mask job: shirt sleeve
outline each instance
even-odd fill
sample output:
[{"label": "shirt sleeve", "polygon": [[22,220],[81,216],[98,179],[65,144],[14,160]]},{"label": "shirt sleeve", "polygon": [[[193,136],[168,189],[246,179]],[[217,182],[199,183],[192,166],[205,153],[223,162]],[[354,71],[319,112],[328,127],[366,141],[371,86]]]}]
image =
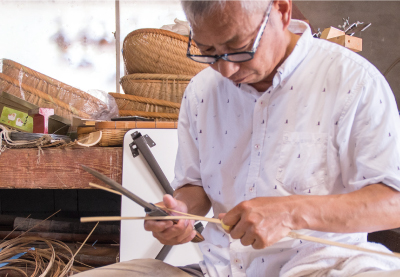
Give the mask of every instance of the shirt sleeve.
[{"label": "shirt sleeve", "polygon": [[343,118],[342,125],[344,129],[338,137],[338,142],[341,148],[339,152],[341,161],[343,184],[350,186],[351,190],[356,190],[370,184],[383,183],[399,191],[400,191],[400,133],[399,129],[400,125],[399,113],[394,96],[385,78],[381,74],[377,74],[361,86],[358,94],[355,98]]},{"label": "shirt sleeve", "polygon": [[202,186],[200,171],[199,150],[197,138],[197,119],[198,101],[195,96],[194,90],[193,79],[188,86],[182,99],[182,100],[178,123],[178,148],[175,166],[175,177],[171,184],[171,185],[175,190],[187,184]]}]

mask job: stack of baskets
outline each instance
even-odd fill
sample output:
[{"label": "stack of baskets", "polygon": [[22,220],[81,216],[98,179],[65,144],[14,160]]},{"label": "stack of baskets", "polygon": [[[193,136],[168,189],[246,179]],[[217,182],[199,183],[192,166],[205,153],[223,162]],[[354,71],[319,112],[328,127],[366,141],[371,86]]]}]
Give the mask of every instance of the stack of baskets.
[{"label": "stack of baskets", "polygon": [[4,91],[40,107],[49,108],[54,108],[55,114],[71,120],[73,116],[84,118],[91,118],[88,114],[103,107],[108,108],[105,103],[85,92],[70,86],[47,76],[27,67],[8,59],[2,59],[0,62],[0,86],[0,92]]},{"label": "stack of baskets", "polygon": [[[180,104],[185,90],[192,77],[206,67],[207,65],[194,62],[186,57],[188,38],[184,36],[165,30],[157,29],[139,29],[128,34],[125,39],[123,45],[123,56],[125,65],[126,75],[121,78],[120,82],[125,93],[121,95],[112,94],[115,98],[120,111],[120,116],[142,116],[154,119],[158,121],[176,121],[178,118]],[[192,50],[197,54],[201,52],[194,46]]]}]

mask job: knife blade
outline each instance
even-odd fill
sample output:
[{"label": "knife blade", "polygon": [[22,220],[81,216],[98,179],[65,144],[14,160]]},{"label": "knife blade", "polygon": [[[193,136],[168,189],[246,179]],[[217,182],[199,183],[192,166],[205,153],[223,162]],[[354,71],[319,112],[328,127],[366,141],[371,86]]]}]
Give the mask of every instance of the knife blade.
[{"label": "knife blade", "polygon": [[144,200],[125,188],[117,182],[104,175],[99,172],[84,165],[80,166],[86,171],[110,186],[114,189],[144,208],[146,213],[150,216],[164,216],[169,215],[167,212],[156,206],[155,205]]},{"label": "knife blade", "polygon": [[[145,208],[146,214],[150,216],[166,216],[170,215],[167,212],[151,203],[148,202],[139,197],[125,188],[117,182],[104,175],[99,172],[84,165],[80,166],[86,171],[105,183],[109,185],[122,194],[141,206]],[[192,242],[196,243],[204,241],[204,237],[196,230],[196,236],[192,240]],[[173,220],[174,224],[178,222]]]}]

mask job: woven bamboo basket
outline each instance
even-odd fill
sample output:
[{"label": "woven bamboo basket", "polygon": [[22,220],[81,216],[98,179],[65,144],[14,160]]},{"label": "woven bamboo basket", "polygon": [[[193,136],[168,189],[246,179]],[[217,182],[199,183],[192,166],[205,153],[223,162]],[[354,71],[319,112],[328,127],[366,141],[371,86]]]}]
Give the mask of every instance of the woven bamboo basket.
[{"label": "woven bamboo basket", "polygon": [[3,59],[0,62],[0,72],[19,81],[24,84],[41,91],[49,95],[54,99],[61,101],[86,114],[91,114],[102,108],[107,109],[107,105],[97,98],[85,92],[61,82],[11,60]]},{"label": "woven bamboo basket", "polygon": [[71,116],[76,116],[84,118],[89,118],[89,115],[47,94],[24,83],[20,84],[19,81],[4,74],[0,73],[0,91],[4,91],[22,99],[30,103],[40,107],[47,108],[53,108],[56,115],[66,118],[71,119]]},{"label": "woven bamboo basket", "polygon": [[168,113],[172,113],[179,114],[180,104],[167,101],[131,95],[115,93],[108,93],[115,98],[119,110],[124,110],[143,111],[147,112]]},{"label": "woven bamboo basket", "polygon": [[[158,29],[139,29],[128,34],[125,38],[123,44],[123,56],[125,64],[126,74],[142,73],[173,74],[195,75],[203,69],[207,67],[208,65],[195,62],[186,57],[188,42],[188,38],[182,35],[177,34],[170,31]],[[200,52],[194,44],[191,49],[193,54],[200,54]]]},{"label": "woven bamboo basket", "polygon": [[183,75],[159,74],[132,74],[124,76],[120,79],[120,83],[123,89],[126,94],[156,99],[164,100],[176,103],[181,103],[182,98],[185,90],[190,81],[193,76]]}]

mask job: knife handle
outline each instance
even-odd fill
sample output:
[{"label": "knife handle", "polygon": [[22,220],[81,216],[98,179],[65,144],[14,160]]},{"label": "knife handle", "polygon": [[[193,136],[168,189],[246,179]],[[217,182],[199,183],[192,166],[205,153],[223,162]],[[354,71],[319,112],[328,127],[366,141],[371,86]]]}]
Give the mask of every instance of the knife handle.
[{"label": "knife handle", "polygon": [[[197,243],[201,242],[205,240],[203,236],[196,230],[196,236],[191,240],[192,241],[190,242]],[[173,219],[173,223],[176,224],[179,222],[175,220],[174,221]]]}]

